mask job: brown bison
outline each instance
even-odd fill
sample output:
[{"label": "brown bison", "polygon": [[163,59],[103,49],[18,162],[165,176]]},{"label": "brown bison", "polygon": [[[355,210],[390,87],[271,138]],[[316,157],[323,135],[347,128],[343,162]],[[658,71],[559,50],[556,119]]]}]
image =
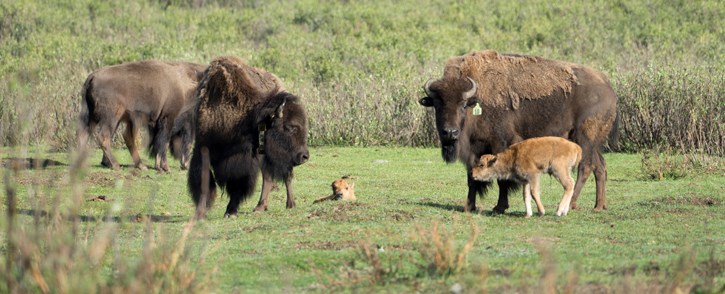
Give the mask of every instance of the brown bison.
[{"label": "brown bison", "polygon": [[511,145],[502,152],[495,155],[489,154],[482,155],[477,165],[472,168],[472,177],[478,181],[490,181],[496,179],[506,179],[525,184],[524,191],[524,199],[527,217],[532,216],[531,200],[532,196],[536,203],[539,215],[544,216],[545,210],[540,199],[540,175],[546,172],[551,174],[561,183],[565,190],[556,214],[558,216],[562,216],[568,213],[575,184],[571,174],[572,169],[580,163],[582,150],[577,144],[562,138],[549,136],[528,139]]},{"label": "brown bison", "polygon": [[[586,66],[525,55],[500,54],[495,51],[487,50],[450,58],[445,66],[443,78],[425,83],[424,89],[427,95],[419,101],[422,106],[434,108],[438,132],[444,160],[450,163],[457,159],[464,163],[468,172],[468,200],[465,209],[469,211],[475,210],[476,194],[483,195],[491,183],[472,180],[471,170],[481,155],[502,152],[507,146],[528,138],[544,136],[556,136],[566,138],[579,144],[583,150],[582,159],[578,167],[578,175],[571,204],[571,208],[576,208],[576,200],[592,170],[596,180],[596,210],[606,209],[605,187],[606,177],[606,164],[599,150],[611,131],[615,130],[617,98],[605,74]],[[506,180],[499,180],[499,200],[493,211],[503,213],[508,207],[508,192],[518,187],[516,183]]]},{"label": "brown bison", "polygon": [[[79,145],[84,147],[95,127],[99,127],[97,140],[103,151],[102,165],[116,169],[120,167],[112,153],[111,146],[116,129],[122,121],[127,125],[123,137],[137,169],[146,169],[139,155],[139,149],[141,142],[140,127],[147,127],[151,138],[148,148],[151,154],[156,157],[155,169],[169,171],[166,157],[167,147],[170,143],[177,146],[188,145],[180,143],[182,134],[170,135],[175,121],[184,106],[192,104],[194,100],[194,91],[206,67],[205,65],[183,62],[141,61],[105,67],[90,74],[85,81],[82,91],[83,100],[78,133]],[[174,154],[188,153],[188,150],[175,149]],[[182,158],[182,169],[189,165]],[[183,139],[192,140],[188,135]]]},{"label": "brown bison", "polygon": [[[216,197],[216,184],[225,188],[230,198],[224,217],[237,216],[239,204],[254,191],[260,168],[263,181],[260,199],[254,211],[267,211],[267,198],[275,180],[284,180],[287,191],[287,208],[293,208],[295,204],[292,188],[293,167],[308,161],[306,113],[297,97],[285,91],[278,77],[263,70],[249,66],[237,57],[221,57],[212,61],[197,89],[198,103],[193,110],[192,120],[196,139],[188,176],[188,185],[197,208],[197,217],[205,217],[205,212],[213,203]],[[208,149],[210,170],[203,176],[201,148]],[[208,193],[202,193],[202,176],[209,177]]]}]

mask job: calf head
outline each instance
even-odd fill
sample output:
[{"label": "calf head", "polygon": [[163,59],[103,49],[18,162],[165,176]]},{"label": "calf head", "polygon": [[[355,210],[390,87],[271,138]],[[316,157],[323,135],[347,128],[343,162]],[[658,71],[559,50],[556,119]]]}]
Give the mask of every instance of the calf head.
[{"label": "calf head", "polygon": [[471,172],[474,180],[481,181],[491,181],[499,178],[499,174],[494,167],[497,159],[496,155],[488,154],[483,154],[480,158],[478,163],[473,167]]},{"label": "calf head", "polygon": [[345,180],[350,178],[345,176],[340,179],[335,180],[331,185],[333,198],[335,200],[357,200],[354,192],[354,183],[349,183]]},{"label": "calf head", "polygon": [[435,111],[436,124],[442,148],[442,155],[445,161],[450,163],[457,159],[457,144],[463,128],[466,116],[467,108],[477,104],[479,102],[475,95],[477,88],[475,81],[470,78],[466,77],[464,78],[451,78],[438,80],[433,82],[429,81],[425,84],[424,89],[427,96],[419,100],[420,105],[427,107],[433,107]]},{"label": "calf head", "polygon": [[298,102],[298,98],[293,95],[286,92],[279,92],[271,97],[258,113],[257,119],[260,126],[264,125],[266,130],[263,137],[264,149],[264,167],[271,171],[274,178],[279,179],[286,179],[291,176],[293,167],[305,163],[309,158],[309,154],[307,146],[307,118],[303,107]]}]

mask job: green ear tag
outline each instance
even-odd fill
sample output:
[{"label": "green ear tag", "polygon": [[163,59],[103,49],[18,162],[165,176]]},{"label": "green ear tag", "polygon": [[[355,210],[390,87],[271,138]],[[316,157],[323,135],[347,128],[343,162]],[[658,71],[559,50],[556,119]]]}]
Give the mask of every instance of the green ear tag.
[{"label": "green ear tag", "polygon": [[482,114],[482,109],[479,104],[480,103],[476,103],[476,104],[473,109],[472,112],[474,116],[478,116]]}]

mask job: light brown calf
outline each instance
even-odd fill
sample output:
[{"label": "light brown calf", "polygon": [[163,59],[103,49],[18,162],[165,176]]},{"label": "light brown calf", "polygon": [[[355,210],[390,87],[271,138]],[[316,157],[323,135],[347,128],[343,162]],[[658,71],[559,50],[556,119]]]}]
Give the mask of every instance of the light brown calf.
[{"label": "light brown calf", "polygon": [[540,215],[544,215],[545,211],[540,199],[540,189],[539,180],[542,173],[546,172],[552,175],[561,183],[565,190],[563,197],[559,205],[556,215],[561,216],[568,213],[574,187],[574,181],[571,174],[571,170],[578,165],[582,157],[582,148],[575,143],[559,137],[539,137],[522,141],[510,146],[502,152],[495,155],[486,154],[481,156],[479,162],[472,170],[472,177],[479,181],[490,181],[494,179],[500,179],[513,180],[525,184],[524,191],[524,199],[526,207],[526,217],[532,216],[531,200],[532,194]]},{"label": "light brown calf", "polygon": [[332,190],[332,194],[328,196],[315,200],[312,204],[330,200],[341,200],[352,201],[357,199],[354,192],[354,183],[346,181],[353,178],[348,176],[344,176],[339,179],[335,180],[331,185]]}]

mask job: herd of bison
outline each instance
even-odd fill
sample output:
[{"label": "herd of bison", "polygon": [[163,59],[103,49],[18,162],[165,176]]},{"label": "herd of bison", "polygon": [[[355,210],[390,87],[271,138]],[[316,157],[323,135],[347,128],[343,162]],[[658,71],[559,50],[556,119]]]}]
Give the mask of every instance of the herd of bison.
[{"label": "herd of bison", "polygon": [[[126,125],[123,138],[137,169],[146,169],[139,154],[142,128],[147,128],[150,138],[147,148],[156,159],[155,169],[168,172],[167,151],[180,160],[182,169],[188,169],[188,188],[195,204],[197,217],[204,217],[216,198],[216,187],[224,188],[230,197],[224,217],[236,217],[241,202],[253,194],[260,169],[263,180],[260,199],[254,211],[267,211],[269,194],[275,181],[284,181],[287,194],[286,208],[295,208],[292,180],[294,168],[310,159],[307,144],[307,120],[302,99],[287,91],[278,77],[264,70],[250,66],[238,57],[222,56],[205,65],[183,62],[145,61],[133,62],[101,68],[88,75],[82,89],[82,106],[78,130],[79,148],[86,148],[89,138],[94,135],[103,152],[102,165],[115,169],[121,167],[111,152],[114,133],[121,122]],[[616,96],[606,76],[600,72],[587,66],[537,57],[483,50],[449,58],[444,67],[443,77],[424,83],[425,97],[419,100],[420,105],[433,108],[443,159],[449,163],[458,160],[466,166],[468,181],[466,212],[476,210],[476,195],[482,196],[495,179],[499,185],[499,197],[493,212],[502,213],[508,208],[508,193],[524,185],[527,215],[531,215],[530,200],[533,196],[541,215],[544,211],[539,198],[538,177],[543,173],[551,173],[566,190],[556,215],[563,215],[577,206],[577,198],[592,171],[596,182],[596,210],[606,209],[606,166],[600,148],[617,127]],[[574,166],[579,170],[575,184],[571,174]]]}]

